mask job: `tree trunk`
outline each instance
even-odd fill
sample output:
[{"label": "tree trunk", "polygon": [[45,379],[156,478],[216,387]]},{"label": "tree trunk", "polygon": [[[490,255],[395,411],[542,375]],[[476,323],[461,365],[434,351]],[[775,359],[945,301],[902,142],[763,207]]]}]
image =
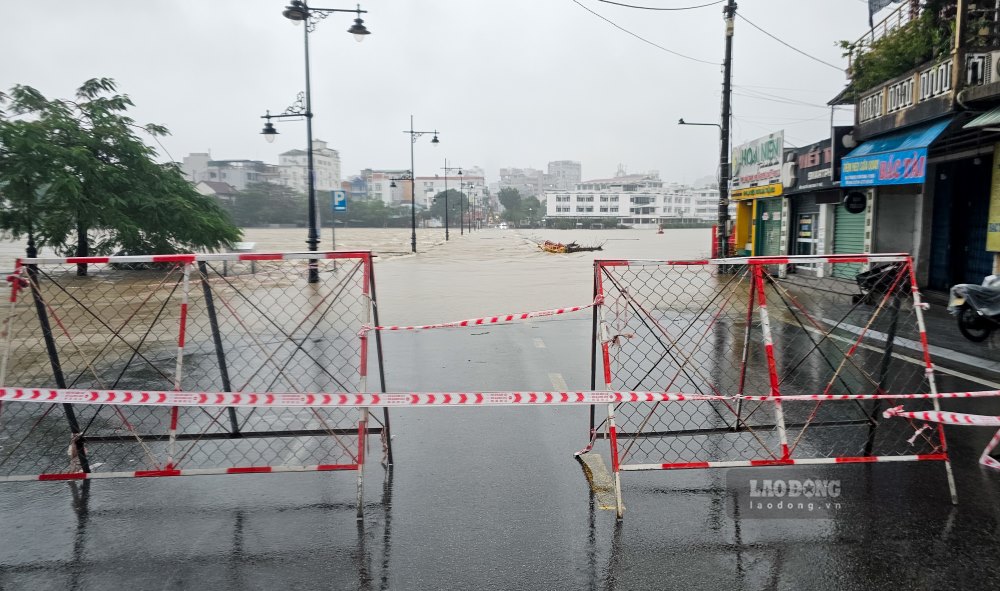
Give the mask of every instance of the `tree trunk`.
[{"label": "tree trunk", "polygon": [[[85,257],[89,256],[89,246],[87,238],[87,229],[84,223],[78,219],[77,224],[77,246],[75,256],[80,257]],[[88,265],[85,263],[77,263],[77,276],[87,276],[88,272]]]}]

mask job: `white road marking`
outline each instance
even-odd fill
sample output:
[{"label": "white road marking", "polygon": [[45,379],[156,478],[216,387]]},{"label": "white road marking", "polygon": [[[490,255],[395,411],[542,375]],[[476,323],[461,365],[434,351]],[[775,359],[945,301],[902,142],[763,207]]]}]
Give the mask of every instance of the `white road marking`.
[{"label": "white road marking", "polygon": [[560,373],[549,373],[549,378],[551,383],[556,391],[563,392],[569,391],[566,382],[563,377]]},{"label": "white road marking", "polygon": [[534,345],[535,347],[540,349],[545,348],[546,348],[546,346],[544,342],[541,338],[535,338],[533,339]]}]

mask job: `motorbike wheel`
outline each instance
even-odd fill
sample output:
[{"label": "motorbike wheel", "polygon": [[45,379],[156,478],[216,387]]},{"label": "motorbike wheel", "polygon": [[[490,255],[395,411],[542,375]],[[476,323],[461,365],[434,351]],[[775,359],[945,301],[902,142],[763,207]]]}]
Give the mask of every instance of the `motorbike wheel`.
[{"label": "motorbike wheel", "polygon": [[958,317],[958,327],[963,336],[969,340],[975,342],[981,342],[986,340],[989,336],[992,330],[987,320],[983,319],[977,312],[967,305],[964,305],[959,312]]}]

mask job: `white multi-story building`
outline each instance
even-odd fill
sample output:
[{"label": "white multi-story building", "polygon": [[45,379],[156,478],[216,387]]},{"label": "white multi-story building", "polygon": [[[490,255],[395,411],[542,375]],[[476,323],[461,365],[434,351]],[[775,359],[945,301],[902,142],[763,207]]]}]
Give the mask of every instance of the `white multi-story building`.
[{"label": "white multi-story building", "polygon": [[[315,189],[325,191],[340,189],[341,179],[341,167],[339,153],[334,149],[327,147],[327,142],[317,139],[313,139],[313,166],[315,173]],[[308,154],[306,150],[295,149],[279,154],[279,178],[276,182],[305,193],[308,189]]]},{"label": "white multi-story building", "polygon": [[[366,182],[368,199],[379,200],[390,206],[404,203],[409,204],[411,195],[410,186],[411,181],[405,178],[410,172],[406,170],[372,169],[363,169],[362,174]],[[417,203],[420,204],[420,197],[417,193]]]},{"label": "white multi-story building", "polygon": [[245,190],[248,184],[262,182],[273,182],[279,177],[279,170],[277,166],[254,160],[212,160],[210,153],[191,153],[183,158],[181,170],[190,181],[195,184],[203,181],[227,183],[239,191]]},{"label": "white multi-story building", "polygon": [[553,185],[555,190],[570,190],[582,181],[582,168],[580,162],[567,160],[548,162],[548,182]]},{"label": "white multi-story building", "polygon": [[522,197],[534,196],[541,198],[545,191],[555,189],[555,186],[547,174],[540,170],[529,168],[501,168],[498,189],[511,188],[518,190]]},{"label": "white multi-story building", "polygon": [[[423,195],[422,203],[418,198],[418,205],[431,206],[435,196],[445,191],[446,187],[449,191],[463,192],[471,202],[481,199],[484,194],[485,178],[480,174],[482,169],[470,168],[467,173],[464,168],[461,176],[456,173],[449,174],[446,181],[444,175],[417,177],[416,182],[416,190]],[[480,172],[476,177],[471,174],[476,171]]]},{"label": "white multi-story building", "polygon": [[647,225],[656,225],[666,220],[679,218],[689,220],[698,219],[699,204],[711,199],[717,204],[717,191],[710,189],[696,190],[676,185],[665,187],[657,172],[644,174],[620,175],[613,178],[590,180],[576,184],[575,189],[567,191],[546,191],[545,196],[547,217],[551,219],[566,218],[616,218],[619,224],[640,226]]}]

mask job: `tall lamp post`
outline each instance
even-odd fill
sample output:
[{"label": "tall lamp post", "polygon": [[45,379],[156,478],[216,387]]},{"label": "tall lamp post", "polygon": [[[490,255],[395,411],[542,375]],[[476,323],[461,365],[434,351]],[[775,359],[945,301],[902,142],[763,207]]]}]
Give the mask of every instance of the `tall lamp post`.
[{"label": "tall lamp post", "polygon": [[[437,130],[431,131],[415,131],[413,128],[413,116],[411,115],[411,124],[409,130],[404,130],[403,133],[409,133],[411,140],[411,165],[410,174],[415,180],[414,169],[414,145],[419,137],[426,134],[433,134],[430,144],[435,147],[440,144]],[[411,252],[417,253],[416,244],[416,230],[415,207],[415,182],[411,182]]]},{"label": "tall lamp post", "polygon": [[726,258],[728,254],[729,190],[730,172],[728,157],[728,134],[721,124],[713,123],[703,123],[687,122],[681,117],[677,125],[712,126],[718,127],[722,136],[722,145],[720,157],[720,174],[719,183],[718,238],[717,252],[720,258]]},{"label": "tall lamp post", "polygon": [[448,179],[448,173],[454,170],[458,170],[460,175],[462,174],[461,167],[449,167],[447,158],[445,160],[445,165],[443,168],[445,174],[444,178],[445,188],[445,224],[446,242],[449,238],[449,220],[448,197],[448,191],[447,187]]},{"label": "tall lamp post", "polygon": [[459,169],[460,189],[460,235],[464,235],[465,225],[465,205],[466,199],[464,191],[464,185],[463,172]]},{"label": "tall lamp post", "polygon": [[[261,118],[267,119],[262,133],[268,142],[273,142],[278,132],[270,120],[291,117],[302,117],[306,119],[307,137],[308,235],[307,242],[309,251],[316,251],[319,241],[317,206],[315,190],[315,179],[311,100],[311,84],[309,54],[309,33],[314,31],[317,23],[335,12],[357,13],[353,24],[348,30],[359,43],[370,33],[362,22],[361,14],[368,11],[360,9],[360,4],[354,9],[317,8],[308,6],[304,0],[292,0],[282,14],[295,24],[304,21],[305,91],[299,94],[297,101],[280,115],[271,115],[269,111]],[[312,258],[309,262],[309,283],[318,283],[318,261]]]}]

